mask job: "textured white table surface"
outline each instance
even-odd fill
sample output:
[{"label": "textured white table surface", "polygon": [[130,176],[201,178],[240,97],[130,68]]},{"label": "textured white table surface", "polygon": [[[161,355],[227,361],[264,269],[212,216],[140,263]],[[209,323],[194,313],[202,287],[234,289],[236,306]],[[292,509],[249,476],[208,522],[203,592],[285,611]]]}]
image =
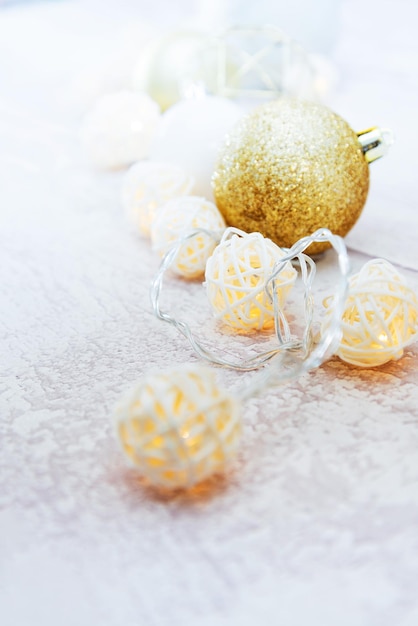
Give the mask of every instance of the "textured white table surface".
[{"label": "textured white table surface", "polygon": [[[374,370],[357,370],[334,359],[295,383],[271,391],[245,405],[243,447],[230,475],[189,496],[164,497],[144,488],[119,455],[108,417],[118,396],[144,372],[195,359],[182,337],[151,316],[147,288],[159,264],[149,245],[131,232],[120,205],[121,174],[95,173],[82,156],[76,133],[81,113],[101,85],[87,79],[86,63],[98,67],[107,51],[124,40],[124,29],[140,16],[137,3],[96,2],[5,5],[0,10],[0,100],[1,298],[0,615],[1,626],[206,626],[271,624],[285,626],[415,626],[418,622],[418,344],[407,350],[403,359]],[[413,287],[418,288],[416,185],[416,126],[418,46],[414,41],[417,12],[413,2],[366,2],[343,1],[334,60],[340,74],[340,85],[328,101],[357,128],[376,123],[394,128],[398,141],[388,156],[373,166],[371,192],[364,213],[348,240],[355,270],[370,256],[381,255],[402,266]],[[177,311],[207,321],[202,286],[169,280],[165,296]],[[206,337],[231,351],[231,338],[220,337],[209,322]],[[325,286],[333,279],[328,255],[318,266]],[[224,384],[235,390],[244,382],[238,373],[223,373]],[[105,80],[116,82],[117,62]],[[170,3],[163,17],[171,20],[175,12]]]}]

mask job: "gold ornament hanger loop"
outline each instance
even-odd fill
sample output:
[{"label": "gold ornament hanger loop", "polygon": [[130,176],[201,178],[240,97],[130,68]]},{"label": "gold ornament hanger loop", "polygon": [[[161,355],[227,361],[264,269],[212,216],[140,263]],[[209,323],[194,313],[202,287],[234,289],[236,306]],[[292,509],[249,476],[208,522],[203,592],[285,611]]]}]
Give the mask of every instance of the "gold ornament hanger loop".
[{"label": "gold ornament hanger loop", "polygon": [[370,163],[386,155],[390,146],[394,144],[394,134],[390,129],[374,126],[357,133],[362,150],[367,162]]}]

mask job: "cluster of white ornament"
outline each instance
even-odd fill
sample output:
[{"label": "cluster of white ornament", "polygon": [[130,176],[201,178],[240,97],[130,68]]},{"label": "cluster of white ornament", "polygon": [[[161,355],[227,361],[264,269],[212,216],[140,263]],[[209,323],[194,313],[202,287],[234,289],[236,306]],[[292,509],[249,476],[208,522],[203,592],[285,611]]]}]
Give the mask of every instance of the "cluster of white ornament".
[{"label": "cluster of white ornament", "polygon": [[[164,40],[153,47],[136,75],[136,85],[145,91],[124,91],[103,96],[86,118],[82,131],[82,139],[89,157],[99,167],[111,169],[131,166],[124,178],[122,192],[123,204],[138,233],[151,238],[153,248],[163,259],[156,287],[157,299],[153,304],[155,313],[178,328],[189,340],[197,353],[213,363],[234,367],[225,361],[216,359],[196,342],[186,324],[160,312],[158,298],[163,276],[167,268],[186,279],[204,277],[208,301],[216,318],[238,332],[275,329],[280,340],[277,324],[298,274],[290,262],[296,257],[305,267],[305,296],[310,293],[307,265],[297,241],[290,254],[259,233],[247,233],[226,227],[224,219],[215,205],[210,184],[218,149],[226,134],[243,115],[243,110],[226,98],[199,94],[199,76],[209,84],[218,78],[212,67],[205,73],[201,64],[196,75],[195,56],[201,63],[213,49],[202,47],[200,37],[181,37]],[[190,487],[224,468],[237,448],[241,429],[238,400],[217,386],[214,372],[199,365],[188,365],[153,376],[146,376],[118,407],[116,414],[118,436],[127,457],[152,484],[167,487]],[[418,298],[395,268],[385,261],[373,260],[350,280],[345,304],[340,296],[344,291],[339,284],[334,296],[324,300],[325,314],[322,329],[323,347],[299,368],[299,373],[321,364],[340,329],[341,336],[335,352],[341,359],[356,366],[375,367],[402,356],[404,348],[418,339]],[[280,348],[256,363],[261,365],[282,349],[295,349],[296,343],[283,341]],[[185,46],[188,55],[181,72],[173,76],[179,65],[179,55]],[[193,98],[177,101],[189,91]],[[312,302],[309,294],[305,299],[308,310]],[[233,75],[241,69],[231,67]]]},{"label": "cluster of white ornament", "polygon": [[130,219],[140,234],[151,238],[153,248],[162,258],[176,245],[177,249],[175,258],[171,264],[171,270],[181,276],[189,279],[196,278],[204,274],[207,262],[225,228],[225,221],[214,203],[203,197],[191,195],[194,185],[193,178],[180,167],[168,163],[153,161],[145,161],[134,164],[128,171],[122,185],[122,197],[124,205]]},{"label": "cluster of white ornament", "polygon": [[[196,182],[196,193],[212,198],[207,170],[211,168],[218,139],[230,128],[242,113],[241,109],[224,96],[247,98],[270,98],[285,94],[313,99],[319,96],[317,81],[328,82],[324,68],[315,70],[313,60],[299,45],[277,28],[265,26],[250,28],[232,28],[217,34],[186,29],[174,30],[149,40],[149,32],[138,32],[138,61],[132,69],[124,67],[125,80],[121,81],[119,75],[116,83],[124,85],[124,90],[103,95],[85,119],[82,133],[83,141],[90,159],[99,167],[112,169],[124,167],[149,156],[153,159],[174,162],[190,171]],[[101,81],[96,74],[88,83]],[[210,98],[195,98],[210,93]],[[103,93],[111,84],[102,85]]]},{"label": "cluster of white ornament", "polygon": [[127,167],[139,161],[147,159],[184,169],[193,180],[195,193],[214,199],[210,182],[219,149],[225,135],[242,116],[244,112],[240,107],[226,98],[214,96],[206,96],[194,97],[177,103],[161,115],[159,105],[146,93],[125,90],[103,96],[85,118],[81,133],[82,142],[90,159],[96,166],[106,169],[115,169]]},{"label": "cluster of white ornament", "polygon": [[192,230],[201,229],[201,233],[185,241],[172,266],[173,271],[186,278],[196,278],[204,273],[206,263],[225,227],[224,220],[214,203],[210,182],[214,168],[218,149],[226,133],[243,114],[242,110],[226,98],[211,96],[195,98],[179,102],[161,115],[157,104],[146,94],[124,92],[103,97],[87,119],[83,131],[84,142],[94,162],[104,167],[121,167],[133,163],[125,175],[122,187],[122,201],[130,220],[139,234],[152,238],[154,248],[163,256],[173,244]]}]

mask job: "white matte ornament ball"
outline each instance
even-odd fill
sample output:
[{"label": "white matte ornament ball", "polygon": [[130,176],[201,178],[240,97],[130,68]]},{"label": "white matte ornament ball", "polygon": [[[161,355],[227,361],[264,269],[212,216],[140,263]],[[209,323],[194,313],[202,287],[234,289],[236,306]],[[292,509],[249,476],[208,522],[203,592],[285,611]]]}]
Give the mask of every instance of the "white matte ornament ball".
[{"label": "white matte ornament ball", "polygon": [[129,169],[125,176],[122,188],[122,200],[129,218],[142,235],[149,236],[151,231],[151,226],[158,210],[168,201],[190,193],[194,186],[194,179],[180,167],[170,163],[150,161],[144,161],[135,164]]},{"label": "white matte ornament ball", "polygon": [[219,149],[228,133],[235,124],[243,115],[243,111],[235,104],[226,98],[211,96],[182,100],[163,113],[161,122],[152,145],[150,154],[152,159],[174,163],[182,167],[195,178],[195,187],[194,192],[209,199],[213,199],[211,179],[217,158]]},{"label": "white matte ornament ball", "polygon": [[123,450],[130,463],[153,485],[171,488],[190,487],[223,470],[237,449],[241,432],[240,410],[238,400],[218,386],[214,371],[201,365],[187,364],[159,374],[145,376],[116,409],[117,434]]},{"label": "white matte ornament ball", "polygon": [[151,144],[160,120],[160,112],[159,105],[146,94],[127,91],[121,91],[103,96],[97,101],[96,105],[86,117],[81,133],[81,138],[87,153],[94,164],[102,168],[115,169],[127,166],[148,156]]},{"label": "white matte ornament ball", "polygon": [[[265,238],[258,232],[248,234],[233,228],[226,230],[220,243],[207,263],[205,277],[208,298],[217,319],[237,330],[251,331],[272,328],[274,324],[274,305],[266,289],[267,285],[275,266],[286,253],[270,240]],[[276,279],[276,287],[279,306],[282,308],[297,276],[296,271],[288,261]]]},{"label": "white matte ornament ball", "polygon": [[166,110],[184,97],[189,90],[199,86],[212,93],[216,89],[218,81],[218,59],[219,51],[214,38],[197,31],[181,29],[166,33],[161,37],[152,41],[141,54],[134,72],[133,81],[134,87],[147,92],[160,104],[162,110]]},{"label": "white matte ornament ball", "polygon": [[222,233],[225,228],[225,222],[216,206],[211,202],[203,198],[195,196],[184,196],[170,201],[159,210],[151,229],[151,237],[154,249],[163,257],[174,244],[196,229],[203,229],[211,232],[200,232],[184,240],[171,266],[172,271],[186,278],[196,278],[204,274],[207,261],[217,244],[217,239]]},{"label": "white matte ornament ball", "polygon": [[[408,286],[404,277],[388,262],[382,259],[374,259],[365,264],[361,270],[350,278],[349,289],[341,322],[342,337],[336,353],[341,359],[351,364],[362,367],[372,367],[379,366],[391,360],[397,360],[402,356],[405,347],[418,340],[418,297]],[[333,309],[333,296],[324,300],[324,305],[327,309],[323,327],[327,328]]]}]

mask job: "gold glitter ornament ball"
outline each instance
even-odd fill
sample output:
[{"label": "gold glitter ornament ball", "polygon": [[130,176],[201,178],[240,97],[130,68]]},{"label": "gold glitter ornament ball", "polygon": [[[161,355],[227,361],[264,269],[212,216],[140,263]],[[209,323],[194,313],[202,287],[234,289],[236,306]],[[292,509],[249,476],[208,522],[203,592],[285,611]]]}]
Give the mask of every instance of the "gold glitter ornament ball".
[{"label": "gold glitter ornament ball", "polygon": [[[228,135],[219,157],[212,181],[216,203],[228,224],[249,232],[258,231],[282,247],[290,247],[299,239],[324,226],[336,234],[344,236],[356,222],[366,201],[369,184],[369,168],[357,135],[342,118],[323,105],[292,98],[282,98],[258,107],[240,121]],[[317,254],[329,247],[329,243],[315,243],[309,247],[308,254]]]}]

